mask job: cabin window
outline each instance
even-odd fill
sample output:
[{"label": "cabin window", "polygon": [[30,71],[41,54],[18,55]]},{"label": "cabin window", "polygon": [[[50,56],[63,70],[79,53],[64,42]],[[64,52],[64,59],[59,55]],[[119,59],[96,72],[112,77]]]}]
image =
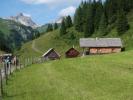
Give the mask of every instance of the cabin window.
[{"label": "cabin window", "polygon": [[91,53],[88,51],[86,51],[86,55],[89,55]]}]

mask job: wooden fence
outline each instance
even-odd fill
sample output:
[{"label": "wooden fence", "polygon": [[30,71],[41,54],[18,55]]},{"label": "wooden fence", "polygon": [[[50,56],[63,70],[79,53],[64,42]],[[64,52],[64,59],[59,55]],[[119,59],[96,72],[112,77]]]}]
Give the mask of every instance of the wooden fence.
[{"label": "wooden fence", "polygon": [[6,93],[5,89],[4,88],[6,84],[7,86],[8,82],[8,81],[12,74],[16,71],[21,70],[21,69],[31,65],[33,64],[42,63],[44,62],[44,60],[40,58],[34,58],[30,57],[32,58],[20,59],[18,59],[18,63],[14,64],[14,65],[10,63],[4,63],[4,61],[0,67],[0,100],[4,100],[2,98]]}]

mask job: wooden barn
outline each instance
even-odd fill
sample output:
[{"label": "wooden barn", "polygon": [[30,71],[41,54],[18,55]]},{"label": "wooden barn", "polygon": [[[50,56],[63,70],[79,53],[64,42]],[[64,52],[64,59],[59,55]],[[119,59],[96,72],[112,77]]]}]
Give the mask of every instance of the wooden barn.
[{"label": "wooden barn", "polygon": [[78,51],[73,47],[74,48],[70,48],[65,54],[66,57],[68,58],[72,58],[76,57],[80,54],[79,51]]},{"label": "wooden barn", "polygon": [[52,48],[50,49],[45,53],[41,56],[46,60],[53,60],[60,59],[60,57],[59,53],[58,53],[53,49],[55,48]]},{"label": "wooden barn", "polygon": [[83,49],[83,55],[96,54],[103,54],[116,53],[121,52],[123,45],[122,47],[122,42],[120,38],[81,38],[80,41],[80,47],[84,48]]}]

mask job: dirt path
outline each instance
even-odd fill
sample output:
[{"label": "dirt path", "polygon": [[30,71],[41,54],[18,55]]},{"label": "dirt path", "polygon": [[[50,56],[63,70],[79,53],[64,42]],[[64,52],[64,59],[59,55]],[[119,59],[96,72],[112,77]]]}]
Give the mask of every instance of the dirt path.
[{"label": "dirt path", "polygon": [[32,49],[37,52],[40,53],[44,53],[38,49],[35,44],[35,39],[32,43]]}]

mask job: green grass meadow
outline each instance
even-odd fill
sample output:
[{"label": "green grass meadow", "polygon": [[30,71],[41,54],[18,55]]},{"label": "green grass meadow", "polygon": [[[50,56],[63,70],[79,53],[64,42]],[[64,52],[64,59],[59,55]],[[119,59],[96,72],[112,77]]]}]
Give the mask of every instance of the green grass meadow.
[{"label": "green grass meadow", "polygon": [[[83,33],[78,33],[80,32],[75,31],[74,27],[67,30],[67,34],[61,37],[59,34],[59,30],[55,30],[51,32],[47,33],[36,39],[27,43],[22,46],[21,50],[15,52],[21,59],[39,57],[44,53],[50,48],[55,48],[55,50],[61,54],[61,59],[56,61],[52,61],[46,62],[42,64],[35,64],[22,69],[22,70],[15,72],[10,78],[7,85],[4,88],[5,93],[4,100],[133,100],[133,32],[133,13],[131,12],[128,16],[129,23],[131,28],[124,34],[120,36],[118,35],[115,26],[108,35],[103,37],[118,37],[122,39],[123,45],[127,51],[120,53],[104,55],[97,55],[93,56],[81,57],[73,59],[65,59],[64,56],[65,52],[69,49],[74,45],[76,49],[82,52],[82,48],[79,47],[79,38],[83,38]],[[99,37],[96,32],[92,37]],[[72,33],[75,36],[71,36]]]},{"label": "green grass meadow", "polygon": [[94,56],[82,57],[74,59],[66,59],[43,63],[44,64],[36,64],[23,69],[20,71],[13,74],[13,75],[8,82],[8,84],[5,88],[6,95],[3,100],[133,100],[133,51],[128,51],[128,52],[106,55]]}]

